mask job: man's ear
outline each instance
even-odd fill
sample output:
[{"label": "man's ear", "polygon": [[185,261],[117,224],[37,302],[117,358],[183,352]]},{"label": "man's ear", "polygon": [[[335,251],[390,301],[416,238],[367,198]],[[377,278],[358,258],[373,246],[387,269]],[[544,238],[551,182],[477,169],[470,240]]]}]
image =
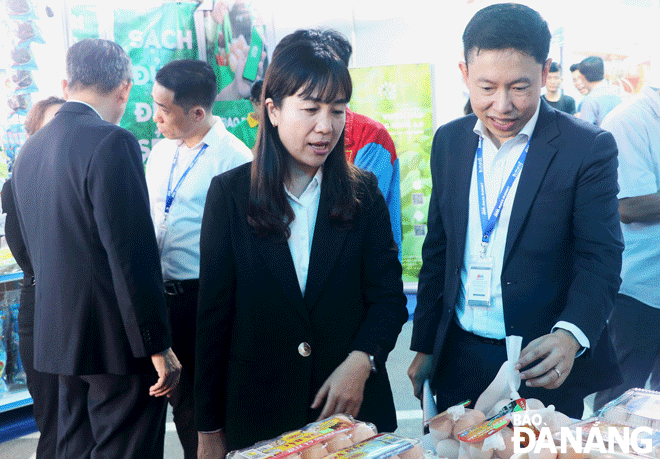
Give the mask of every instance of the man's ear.
[{"label": "man's ear", "polygon": [[552,61],[552,59],[548,58],[543,66],[542,73],[542,87],[545,87],[547,80],[547,78]]},{"label": "man's ear", "polygon": [[198,105],[199,106],[196,106],[191,109],[193,112],[193,117],[194,115],[196,121],[199,122],[205,119],[207,112],[203,107]]},{"label": "man's ear", "polygon": [[132,89],[133,83],[133,82],[129,80],[120,86],[118,93],[118,102],[123,104],[127,102],[129,98],[131,89]]},{"label": "man's ear", "polygon": [[69,92],[68,81],[65,79],[64,78],[61,82],[63,98],[66,100],[70,99],[69,98]]},{"label": "man's ear", "polygon": [[462,61],[458,64],[460,71],[461,71],[464,83],[467,85],[468,75],[468,67],[466,62]]}]

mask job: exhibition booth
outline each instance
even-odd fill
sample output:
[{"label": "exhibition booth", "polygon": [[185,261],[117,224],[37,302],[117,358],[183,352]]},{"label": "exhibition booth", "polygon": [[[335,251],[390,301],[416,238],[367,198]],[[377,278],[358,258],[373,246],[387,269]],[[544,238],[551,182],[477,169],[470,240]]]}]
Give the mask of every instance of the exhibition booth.
[{"label": "exhibition booth", "polygon": [[[492,2],[483,0],[460,0],[450,9],[439,3],[430,14],[424,1],[403,5],[397,1],[336,1],[330,11],[299,0],[278,2],[258,1],[140,1],[62,0],[56,3],[43,0],[7,0],[0,8],[0,26],[3,36],[0,52],[0,94],[5,102],[0,110],[0,185],[10,176],[12,163],[26,139],[23,124],[31,104],[52,95],[60,95],[67,47],[86,37],[110,39],[118,43],[128,52],[134,67],[134,87],[121,125],[137,136],[145,162],[154,144],[162,138],[152,119],[155,108],[150,96],[156,70],[173,59],[199,59],[209,62],[216,73],[219,91],[213,110],[231,132],[247,119],[252,107],[248,99],[250,84],[263,77],[277,40],[299,28],[334,28],[349,38],[354,48],[350,69],[353,85],[351,109],[383,123],[394,141],[400,174],[401,256],[409,313],[414,313],[416,285],[421,262],[421,249],[426,233],[428,203],[432,187],[429,160],[433,133],[438,126],[463,114],[467,93],[456,64],[462,59],[461,35],[463,27],[476,10]],[[605,60],[607,77],[624,98],[640,91],[649,68],[660,9],[658,2],[634,2],[611,0],[605,8],[565,1],[555,2],[554,9],[540,1],[524,1],[547,18],[553,34],[550,56],[564,66],[564,93],[581,98],[571,83],[569,67],[589,55],[599,55]],[[37,430],[26,409],[31,403],[20,361],[17,322],[22,275],[7,246],[5,239],[0,237],[0,442]],[[390,443],[400,446],[390,450],[403,459],[420,459],[416,442],[389,438]],[[338,430],[346,434],[359,426],[352,421],[340,420]],[[597,33],[584,33],[584,17],[592,17]],[[650,403],[657,403],[655,395],[634,394]],[[331,438],[316,436],[311,444],[326,444]],[[641,415],[622,402],[628,414]],[[292,452],[306,457],[296,443]],[[614,27],[623,33],[609,33]]]}]

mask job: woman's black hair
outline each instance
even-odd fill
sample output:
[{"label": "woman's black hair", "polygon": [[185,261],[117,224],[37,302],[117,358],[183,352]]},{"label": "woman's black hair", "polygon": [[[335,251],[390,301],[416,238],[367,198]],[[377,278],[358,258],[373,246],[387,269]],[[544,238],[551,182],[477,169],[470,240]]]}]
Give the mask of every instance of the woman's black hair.
[{"label": "woman's black hair", "polygon": [[[312,97],[322,103],[335,103],[339,100],[349,102],[353,90],[349,72],[345,64],[327,44],[308,40],[300,40],[289,43],[275,54],[266,74],[261,97],[261,118],[254,159],[252,163],[250,199],[248,211],[248,222],[260,236],[274,235],[287,239],[290,235],[289,225],[295,217],[286,195],[284,184],[289,178],[290,154],[280,140],[277,128],[273,126],[268,115],[265,100],[271,99],[275,108],[281,108],[284,98],[298,94],[303,98]],[[348,163],[345,152],[343,132],[337,144],[329,154],[323,166],[323,177],[322,188],[330,200],[330,220],[335,228],[348,229],[360,208],[360,201],[357,194],[358,169]]]}]

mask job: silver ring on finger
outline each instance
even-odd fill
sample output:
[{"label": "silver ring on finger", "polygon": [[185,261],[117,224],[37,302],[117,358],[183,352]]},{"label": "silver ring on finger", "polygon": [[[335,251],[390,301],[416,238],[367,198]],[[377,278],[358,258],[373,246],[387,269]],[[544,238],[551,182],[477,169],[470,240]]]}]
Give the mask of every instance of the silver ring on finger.
[{"label": "silver ring on finger", "polygon": [[555,367],[552,369],[557,373],[558,377],[558,379],[561,378],[562,374],[560,370],[559,370]]}]

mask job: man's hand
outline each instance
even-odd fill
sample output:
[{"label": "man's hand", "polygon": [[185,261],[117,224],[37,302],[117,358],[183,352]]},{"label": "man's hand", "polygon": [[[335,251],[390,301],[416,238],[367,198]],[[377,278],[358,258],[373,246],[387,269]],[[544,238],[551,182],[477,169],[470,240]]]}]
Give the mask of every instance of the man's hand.
[{"label": "man's hand", "polygon": [[208,433],[198,432],[198,442],[197,459],[224,459],[227,453],[226,440],[223,430],[218,432]]},{"label": "man's hand", "polygon": [[572,370],[576,353],[580,350],[581,346],[570,331],[558,329],[554,332],[540,337],[532,341],[522,350],[521,355],[515,366],[519,370],[525,368],[537,361],[536,365],[521,372],[521,379],[526,380],[526,387],[543,387],[547,389],[555,389],[562,385]]},{"label": "man's hand", "polygon": [[333,414],[342,413],[357,417],[362,404],[365,384],[371,372],[371,363],[367,353],[359,351],[353,351],[340,366],[335,369],[319,390],[311,407],[313,409],[319,408],[324,399],[327,399],[319,418],[323,419]]},{"label": "man's hand", "polygon": [[168,349],[152,356],[152,362],[158,374],[159,378],[155,385],[150,387],[149,394],[156,397],[165,396],[170,396],[172,392],[178,384],[181,367],[177,357],[169,347]]},{"label": "man's hand", "polygon": [[431,375],[432,358],[432,354],[426,354],[418,352],[414,358],[409,368],[407,373],[413,385],[414,395],[421,400],[423,384],[426,379],[430,379]]}]

